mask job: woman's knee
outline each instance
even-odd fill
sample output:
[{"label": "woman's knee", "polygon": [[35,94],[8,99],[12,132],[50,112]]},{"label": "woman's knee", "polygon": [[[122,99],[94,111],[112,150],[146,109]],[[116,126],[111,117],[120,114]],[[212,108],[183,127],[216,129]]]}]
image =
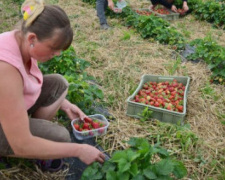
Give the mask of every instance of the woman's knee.
[{"label": "woman's knee", "polygon": [[57,137],[58,135],[58,140],[56,141],[61,142],[71,142],[71,139],[69,131],[64,127],[61,126],[60,132],[59,130]]},{"label": "woman's knee", "polygon": [[30,127],[31,133],[35,136],[50,140],[58,142],[71,142],[70,134],[68,130],[63,126],[53,122],[47,120],[32,118],[30,118]]}]

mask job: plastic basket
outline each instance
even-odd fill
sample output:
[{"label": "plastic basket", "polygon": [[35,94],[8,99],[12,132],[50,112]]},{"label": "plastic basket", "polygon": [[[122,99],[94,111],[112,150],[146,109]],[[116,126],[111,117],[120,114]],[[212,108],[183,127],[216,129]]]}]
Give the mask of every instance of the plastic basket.
[{"label": "plastic basket", "polygon": [[103,115],[99,114],[97,114],[93,115],[87,116],[93,119],[95,119],[102,122],[105,126],[103,127],[97,128],[99,129],[95,129],[84,131],[79,131],[75,129],[74,124],[75,123],[79,121],[81,120],[79,119],[75,119],[71,121],[71,125],[73,129],[73,133],[76,139],[81,140],[87,139],[90,138],[97,136],[103,135],[106,134],[108,126],[109,126],[109,122],[108,121]]},{"label": "plastic basket", "polygon": [[[140,118],[139,114],[141,114],[143,110],[144,110],[147,106],[149,110],[153,111],[152,116],[152,117],[161,121],[176,124],[183,124],[183,122],[185,118],[186,113],[187,95],[189,87],[190,78],[185,76],[177,77],[179,76],[167,76],[147,75],[143,75],[139,84],[137,88],[134,93],[130,96],[128,97],[127,102],[127,108],[126,115],[136,118]],[[181,83],[186,86],[185,89],[184,93],[183,106],[183,112],[178,112],[156,107],[148,105],[135,102],[132,101],[144,84],[144,83],[152,81],[153,82],[158,82],[156,83],[167,81],[173,81],[173,79],[175,79],[180,83]]]}]

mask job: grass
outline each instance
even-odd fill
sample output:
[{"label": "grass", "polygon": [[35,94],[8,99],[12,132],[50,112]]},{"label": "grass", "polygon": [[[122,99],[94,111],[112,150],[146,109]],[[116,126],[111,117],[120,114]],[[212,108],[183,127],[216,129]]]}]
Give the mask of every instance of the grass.
[{"label": "grass", "polygon": [[[55,3],[63,7],[68,14],[71,21],[74,32],[74,38],[73,45],[79,57],[85,59],[91,63],[88,73],[97,79],[105,95],[105,101],[108,106],[110,112],[117,120],[111,121],[107,135],[96,139],[107,152],[111,154],[116,150],[127,148],[125,141],[134,136],[145,137],[153,144],[160,142],[161,145],[169,150],[171,154],[182,161],[188,169],[188,178],[195,179],[225,179],[225,152],[224,148],[225,140],[225,98],[224,87],[220,85],[210,84],[209,79],[211,74],[206,65],[202,63],[194,64],[190,62],[182,62],[179,58],[171,56],[174,52],[168,47],[151,40],[144,40],[136,33],[134,29],[129,29],[121,24],[124,24],[117,19],[108,19],[109,24],[114,26],[112,30],[104,31],[99,29],[99,22],[96,14],[96,10],[90,5],[81,1],[61,0],[63,1],[50,1],[50,3]],[[126,111],[126,100],[134,91],[139,83],[140,79],[143,74],[189,76],[191,79],[187,105],[187,114],[185,126],[178,126],[161,123],[157,121],[142,121],[131,118],[125,115]],[[219,44],[224,45],[225,35],[224,31],[217,29],[213,29],[211,25],[205,22],[198,21],[190,15],[170,24],[190,40],[205,37],[209,31]],[[0,11],[0,21],[4,19],[4,26],[0,27],[1,32],[11,29],[18,20],[20,15],[17,11],[18,7],[11,8],[13,12],[9,12],[10,6],[16,6],[11,0],[3,2],[3,11]],[[30,174],[37,178],[47,179],[54,175],[45,174],[35,169],[29,169],[29,174],[24,171],[24,166],[15,166],[18,172],[0,171],[15,179],[16,176],[28,178]],[[149,6],[149,1],[145,0],[139,1],[129,0],[133,7],[141,8]],[[67,173],[61,172],[61,178]],[[15,12],[18,16],[14,16]]]}]

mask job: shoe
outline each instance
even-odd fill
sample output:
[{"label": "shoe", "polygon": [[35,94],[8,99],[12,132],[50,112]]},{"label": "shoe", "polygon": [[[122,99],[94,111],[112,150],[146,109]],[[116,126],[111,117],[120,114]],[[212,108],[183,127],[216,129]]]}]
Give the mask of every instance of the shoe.
[{"label": "shoe", "polygon": [[107,24],[102,24],[101,27],[101,29],[106,30],[110,29],[111,27]]},{"label": "shoe", "polygon": [[61,159],[54,159],[52,160],[36,160],[36,163],[39,168],[43,171],[56,172],[62,169],[63,165],[64,165],[64,161]]}]

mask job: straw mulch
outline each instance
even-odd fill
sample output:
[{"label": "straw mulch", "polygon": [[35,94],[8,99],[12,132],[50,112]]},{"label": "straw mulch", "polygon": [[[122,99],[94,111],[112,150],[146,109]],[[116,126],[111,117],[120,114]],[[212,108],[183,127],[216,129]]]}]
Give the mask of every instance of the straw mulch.
[{"label": "straw mulch", "polygon": [[[128,148],[125,141],[132,137],[144,137],[149,139],[152,144],[156,143],[157,136],[161,137],[162,146],[166,148],[174,155],[184,163],[188,170],[188,177],[192,177],[192,179],[205,179],[209,177],[216,179],[220,178],[219,168],[225,167],[225,153],[224,149],[225,139],[225,126],[220,122],[224,120],[225,108],[225,91],[223,86],[208,83],[211,73],[204,63],[194,64],[190,62],[180,62],[171,56],[174,52],[166,46],[147,40],[143,40],[134,30],[126,28],[120,20],[108,18],[108,23],[114,28],[108,31],[99,30],[99,22],[96,14],[96,10],[90,5],[80,1],[61,0],[57,3],[63,7],[70,17],[72,25],[74,29],[74,38],[73,45],[79,57],[91,62],[91,66],[88,70],[89,74],[93,75],[98,81],[105,95],[105,100],[110,104],[109,109],[110,113],[115,117],[115,121],[110,121],[110,124],[107,135],[96,139],[108,154],[112,154],[115,150]],[[190,129],[186,129],[180,130],[176,127],[168,124],[162,124],[156,121],[150,121],[142,123],[138,120],[126,116],[126,100],[136,88],[139,83],[141,76],[145,74],[185,76],[189,76],[191,80],[188,96],[186,124],[190,124]],[[212,30],[208,24],[196,21],[191,15],[172,24],[181,32],[185,32],[179,24],[185,24],[186,31],[191,31],[189,39],[194,39],[198,37],[204,37],[210,30],[214,37],[223,45],[225,33],[220,30]],[[15,167],[15,172],[10,173],[10,170],[0,171],[0,173],[17,179],[33,179],[53,179],[60,174],[62,179],[66,172],[60,172],[56,174],[48,174],[37,171],[27,170],[28,174],[20,167]],[[190,136],[191,142],[186,148],[180,144],[186,144],[176,136],[179,131],[185,140],[186,136]],[[136,2],[129,0],[133,7],[140,7],[149,5],[145,0]],[[212,89],[211,93],[206,94],[208,86]],[[198,28],[192,28],[193,21]],[[216,38],[221,33],[220,39]]]}]

